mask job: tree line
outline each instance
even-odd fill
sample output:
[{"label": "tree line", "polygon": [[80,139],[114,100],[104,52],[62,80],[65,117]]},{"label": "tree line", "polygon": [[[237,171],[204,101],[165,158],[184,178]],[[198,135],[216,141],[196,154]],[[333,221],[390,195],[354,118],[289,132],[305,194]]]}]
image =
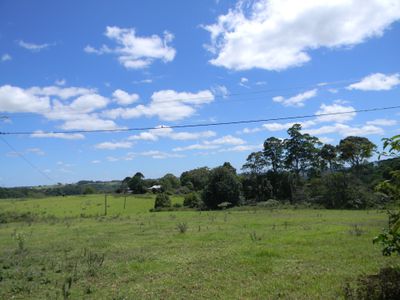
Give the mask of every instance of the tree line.
[{"label": "tree line", "polygon": [[377,146],[365,137],[349,136],[341,140],[338,145],[324,144],[316,137],[306,133],[301,133],[301,124],[295,124],[287,130],[288,137],[284,139],[270,137],[265,140],[263,147],[260,151],[250,153],[240,173],[228,162],[218,167],[211,169],[204,167],[183,172],[179,178],[172,174],[168,174],[157,180],[144,178],[143,174],[137,173],[133,176],[124,179],[119,192],[123,192],[129,190],[134,193],[143,193],[148,192],[148,188],[159,183],[163,188],[154,192],[186,194],[185,201],[186,206],[210,209],[239,205],[250,205],[264,202],[317,205],[327,208],[354,209],[382,206],[394,199],[390,195],[377,187],[379,183],[390,178],[392,170],[400,169],[400,159],[391,159],[372,163],[368,161],[376,152]]}]

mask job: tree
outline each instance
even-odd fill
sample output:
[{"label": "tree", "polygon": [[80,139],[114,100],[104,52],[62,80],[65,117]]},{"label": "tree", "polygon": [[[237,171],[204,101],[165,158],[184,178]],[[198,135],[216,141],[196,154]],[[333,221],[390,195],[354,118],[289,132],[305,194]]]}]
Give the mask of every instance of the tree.
[{"label": "tree", "polygon": [[[383,245],[382,254],[389,257],[392,253],[396,253],[400,254],[400,212],[395,213],[389,213],[389,228],[384,230],[383,232],[374,239],[374,243],[379,243]],[[392,177],[391,179],[383,181],[377,186],[377,190],[387,194],[389,196],[396,200],[400,200],[400,170],[396,169],[398,170],[391,171],[390,174]],[[388,149],[388,152],[383,152],[382,155],[396,157],[400,157],[400,135],[397,135],[391,138],[387,138],[383,139],[384,143],[384,150]]]},{"label": "tree", "polygon": [[210,169],[206,167],[201,167],[203,168],[199,168],[188,171],[182,173],[180,177],[181,184],[182,186],[193,187],[194,191],[199,191],[203,189],[207,184],[209,179],[210,173]]},{"label": "tree", "polygon": [[264,143],[264,148],[263,152],[264,160],[265,165],[270,166],[271,166],[273,172],[276,173],[282,169],[284,161],[284,142],[280,139],[273,137],[269,137],[271,138],[266,139]]},{"label": "tree", "polygon": [[319,150],[317,146],[321,144],[317,137],[310,136],[309,134],[303,134],[300,132],[302,128],[300,124],[294,124],[287,132],[289,136],[284,142],[286,152],[286,156],[285,163],[286,167],[291,170],[297,175],[301,173],[305,173],[308,168],[317,166],[318,164]]},{"label": "tree", "polygon": [[200,198],[197,193],[192,193],[185,195],[183,203],[184,206],[192,208],[199,208],[202,206],[202,202]]},{"label": "tree", "polygon": [[238,205],[239,201],[241,186],[239,179],[234,168],[229,164],[215,168],[211,172],[209,182],[205,188],[203,192],[202,197],[203,201],[208,208],[215,209],[219,206],[218,205],[224,202],[228,202],[234,205]]},{"label": "tree", "polygon": [[179,188],[180,184],[180,180],[174,175],[170,173],[164,175],[159,181],[165,191],[172,190],[170,189],[175,189]]},{"label": "tree", "polygon": [[320,155],[323,161],[324,165],[323,167],[325,167],[326,166],[331,172],[337,165],[337,155],[338,155],[336,147],[330,144],[324,144],[320,151]]},{"label": "tree", "polygon": [[242,170],[243,170],[247,173],[255,174],[258,175],[263,173],[266,163],[264,157],[264,155],[262,151],[257,151],[259,152],[254,152],[250,154],[247,158],[246,163],[243,165]]},{"label": "tree", "polygon": [[168,195],[164,193],[161,193],[156,196],[154,207],[155,209],[160,208],[164,208],[171,207],[171,201]]},{"label": "tree", "polygon": [[129,180],[128,185],[130,189],[133,193],[138,194],[142,194],[146,192],[143,179],[144,179],[144,175],[142,173],[138,172]]},{"label": "tree", "polygon": [[340,158],[345,162],[349,163],[353,167],[357,168],[364,163],[367,159],[371,157],[376,149],[376,145],[374,144],[368,139],[364,137],[353,136],[349,136],[340,141],[338,147],[340,154]]}]

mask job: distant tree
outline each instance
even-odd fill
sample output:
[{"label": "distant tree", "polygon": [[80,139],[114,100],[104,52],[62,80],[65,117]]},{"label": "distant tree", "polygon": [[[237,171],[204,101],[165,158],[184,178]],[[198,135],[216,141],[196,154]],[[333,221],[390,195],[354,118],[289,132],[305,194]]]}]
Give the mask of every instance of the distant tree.
[{"label": "distant tree", "polygon": [[338,165],[337,161],[338,157],[337,148],[334,146],[330,144],[324,144],[321,149],[320,151],[320,155],[322,159],[324,164],[323,164],[325,168],[325,166],[331,171]]},{"label": "distant tree", "polygon": [[203,168],[199,168],[188,171],[182,173],[180,177],[180,181],[182,186],[186,186],[190,188],[192,186],[195,191],[199,191],[203,189],[207,184],[209,179],[210,173],[210,169],[206,167],[201,167]]},{"label": "distant tree", "polygon": [[159,180],[159,181],[165,191],[179,188],[180,186],[180,180],[174,175],[170,173],[169,173],[165,175]]},{"label": "distant tree", "polygon": [[267,166],[271,166],[272,172],[276,173],[282,169],[284,162],[284,149],[285,151],[284,143],[282,140],[274,137],[269,137],[271,138],[266,139],[264,143],[264,148],[263,152],[264,158],[264,162]]},{"label": "distant tree", "polygon": [[303,134],[300,132],[302,128],[300,124],[294,124],[287,132],[289,136],[284,142],[286,153],[285,163],[287,168],[293,171],[297,175],[301,173],[305,174],[308,168],[318,166],[318,158],[319,150],[317,146],[321,144],[318,138],[311,136],[308,134]]},{"label": "distant tree", "polygon": [[168,195],[164,193],[161,193],[156,196],[154,207],[155,209],[160,208],[172,207],[171,206],[171,201]]},{"label": "distant tree", "polygon": [[146,192],[146,189],[144,183],[144,176],[142,173],[138,172],[129,180],[128,185],[131,191],[136,194],[142,194]]},{"label": "distant tree", "polygon": [[211,171],[209,182],[205,188],[203,192],[202,198],[205,205],[209,208],[215,209],[220,204],[224,202],[228,202],[233,205],[237,205],[239,203],[241,186],[240,181],[238,177],[234,168],[229,165],[225,164],[222,166],[215,168]]},{"label": "distant tree", "polygon": [[266,164],[263,152],[261,151],[257,151],[259,152],[254,152],[250,154],[247,158],[246,163],[243,165],[242,170],[243,170],[247,173],[258,175],[264,173],[265,168]]},{"label": "distant tree", "polygon": [[340,158],[345,162],[349,163],[353,167],[358,168],[362,164],[369,158],[371,157],[376,149],[376,145],[374,144],[368,139],[364,137],[353,136],[349,136],[339,142],[338,149],[340,153]]},{"label": "distant tree", "polygon": [[91,186],[86,186],[83,191],[83,194],[85,195],[92,194],[93,194],[97,191]]}]

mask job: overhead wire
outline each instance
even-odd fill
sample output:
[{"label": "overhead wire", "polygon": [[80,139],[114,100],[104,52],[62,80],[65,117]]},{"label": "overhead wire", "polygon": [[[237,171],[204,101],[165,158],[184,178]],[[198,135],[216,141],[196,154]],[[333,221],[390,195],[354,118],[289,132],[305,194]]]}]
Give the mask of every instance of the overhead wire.
[{"label": "overhead wire", "polygon": [[43,176],[48,180],[54,183],[56,183],[56,181],[54,180],[39,168],[28,159],[20,152],[16,150],[16,148],[11,145],[6,139],[1,136],[0,135],[0,140],[9,148],[19,157],[27,163],[31,168],[35,170]]}]

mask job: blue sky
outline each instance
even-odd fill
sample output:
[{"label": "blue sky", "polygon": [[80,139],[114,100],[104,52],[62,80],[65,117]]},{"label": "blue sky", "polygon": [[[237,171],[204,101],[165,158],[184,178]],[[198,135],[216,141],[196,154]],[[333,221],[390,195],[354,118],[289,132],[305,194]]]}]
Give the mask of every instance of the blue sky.
[{"label": "blue sky", "polygon": [[[0,186],[32,185],[74,182],[84,179],[95,180],[120,179],[140,171],[147,177],[154,178],[169,172],[179,176],[182,171],[201,166],[214,167],[228,160],[239,169],[250,152],[260,149],[264,140],[271,136],[283,138],[291,122],[277,122],[174,130],[169,128],[142,132],[67,134],[48,134],[52,131],[59,131],[148,127],[269,118],[309,114],[336,112],[399,105],[400,69],[400,3],[396,0],[353,0],[303,1],[291,0],[217,1],[12,1],[2,0],[0,7],[0,132],[31,131],[35,134],[1,136],[13,147],[50,179],[31,167],[4,143],[0,140]],[[302,120],[303,130],[317,136],[323,141],[334,144],[347,135],[364,135],[379,145],[381,138],[399,133],[399,109],[371,113],[358,113]]]}]

